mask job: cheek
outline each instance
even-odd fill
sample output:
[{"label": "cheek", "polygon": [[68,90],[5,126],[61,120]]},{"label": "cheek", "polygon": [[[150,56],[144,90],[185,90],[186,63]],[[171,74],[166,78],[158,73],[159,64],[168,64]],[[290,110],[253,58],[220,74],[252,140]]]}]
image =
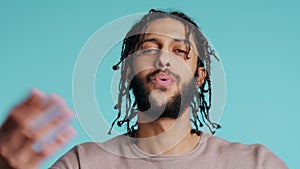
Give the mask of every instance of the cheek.
[{"label": "cheek", "polygon": [[137,57],[139,58],[134,58],[132,62],[132,65],[133,71],[136,75],[137,74],[141,72],[143,72],[154,68],[154,64],[155,62],[153,58],[152,60],[149,56],[148,58],[144,57]]},{"label": "cheek", "polygon": [[190,76],[194,78],[197,68],[197,59],[199,58],[195,57],[193,57],[187,61],[187,65],[189,69]]},{"label": "cheek", "polygon": [[193,56],[193,57],[188,60],[188,62],[191,72],[194,74],[197,68],[197,66],[198,56],[194,55]]},{"label": "cheek", "polygon": [[146,79],[146,75],[143,73],[141,72],[137,74],[132,79],[130,82],[130,84],[133,90],[134,90],[138,93],[147,93],[148,91],[148,87],[146,81],[147,83]]},{"label": "cheek", "polygon": [[184,83],[188,82],[194,78],[194,74],[196,69],[196,66],[195,61],[190,59],[191,60],[186,60],[185,62],[181,62],[173,66],[174,73],[178,74],[181,78],[182,79],[182,83]]},{"label": "cheek", "polygon": [[132,74],[132,78],[135,78],[136,80],[140,81],[140,84],[145,86],[147,83],[147,75],[152,71],[148,69],[149,70],[144,70],[139,72],[135,72]]}]

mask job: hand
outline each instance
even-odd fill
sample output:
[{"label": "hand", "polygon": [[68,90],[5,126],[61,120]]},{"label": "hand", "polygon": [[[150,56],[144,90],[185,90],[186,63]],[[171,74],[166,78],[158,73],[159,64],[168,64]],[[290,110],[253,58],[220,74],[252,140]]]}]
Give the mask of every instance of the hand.
[{"label": "hand", "polygon": [[67,143],[68,140],[76,134],[75,130],[71,127],[69,123],[75,116],[73,112],[69,109],[62,98],[57,95],[53,94],[49,96],[42,92],[36,89],[33,89],[30,96],[23,102],[12,109],[7,118],[0,129],[0,169],[9,169],[13,168],[20,169],[33,169],[37,168],[43,160],[54,153],[58,148]]}]

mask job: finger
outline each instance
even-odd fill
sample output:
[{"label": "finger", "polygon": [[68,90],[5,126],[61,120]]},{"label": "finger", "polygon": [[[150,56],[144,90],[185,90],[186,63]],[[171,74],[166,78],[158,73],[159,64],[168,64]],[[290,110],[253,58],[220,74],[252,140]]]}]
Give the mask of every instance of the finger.
[{"label": "finger", "polygon": [[30,95],[20,104],[14,108],[12,112],[17,118],[20,117],[20,118],[24,117],[25,112],[27,116],[33,117],[37,115],[38,114],[35,114],[30,111],[25,111],[23,110],[27,108],[43,111],[53,104],[59,102],[63,104],[65,104],[65,102],[62,98],[55,94],[52,94],[48,95],[43,92],[38,90],[39,89],[32,89]]},{"label": "finger", "polygon": [[47,146],[35,156],[30,159],[27,163],[27,168],[38,168],[38,167],[41,163],[41,162],[55,153],[62,147],[68,143],[70,139],[74,137],[76,135],[76,131],[70,126],[67,126],[66,131],[62,134],[56,138],[56,140]]},{"label": "finger", "polygon": [[58,103],[56,103],[52,105],[47,109],[43,112],[41,112],[39,116],[34,119],[29,125],[28,130],[29,130],[33,133],[49,124],[57,119],[61,118],[65,116],[67,116],[66,109],[64,106]]},{"label": "finger", "polygon": [[68,122],[75,118],[75,113],[66,106],[65,102],[62,98],[57,95],[53,94],[51,94],[50,98],[50,102],[48,107],[41,112],[40,111],[39,115],[34,118],[30,123],[25,131],[26,135],[31,138],[31,134],[36,132],[37,131],[42,129],[49,125],[55,121],[59,121],[60,119],[67,120]]},{"label": "finger", "polygon": [[33,149],[37,152],[41,152],[42,148],[43,149],[49,144],[55,141],[61,131],[64,130],[65,126],[65,125],[66,124],[62,123],[58,125],[45,135],[37,141],[32,145]]},{"label": "finger", "polygon": [[44,137],[44,134],[49,132],[49,131],[53,130],[61,125],[64,125],[70,123],[75,117],[75,113],[67,107],[60,107],[62,106],[57,104],[50,108],[48,110],[33,121],[25,132],[28,137],[32,138],[33,141],[35,141],[39,138]]},{"label": "finger", "polygon": [[23,104],[34,107],[41,108],[42,108],[48,104],[50,100],[49,96],[47,95],[43,92],[35,88],[34,88],[32,89],[31,90],[30,94],[25,101],[24,100]]},{"label": "finger", "polygon": [[68,129],[70,118],[64,118],[52,122],[52,123],[35,133],[35,135],[31,138],[33,142],[34,142],[33,147],[36,152],[39,152],[43,149],[49,144],[55,141],[57,137],[59,137],[64,131]]},{"label": "finger", "polygon": [[57,136],[55,140],[43,149],[41,149],[43,150],[39,153],[47,156],[53,155],[56,152],[61,148],[69,143],[70,140],[76,136],[76,132],[73,127],[72,128],[69,124],[67,127],[66,125],[65,131],[61,133],[61,134]]},{"label": "finger", "polygon": [[51,93],[49,96],[49,97],[51,100],[52,101],[59,102],[63,104],[67,104],[66,103],[65,99],[64,99],[58,95],[54,93]]},{"label": "finger", "polygon": [[[7,162],[11,167],[16,168],[34,168],[34,166],[36,166],[43,160],[50,155],[57,151],[59,147],[61,147],[66,144],[69,139],[75,136],[75,130],[69,125],[62,126],[58,125],[53,131],[52,129],[52,134],[45,135],[42,139],[39,140],[37,144],[32,144],[32,142],[27,139],[27,140],[23,142],[22,146],[19,146],[19,148],[13,151],[9,148],[1,150],[1,157],[4,157]],[[41,146],[41,150],[35,151],[34,145],[36,145]],[[58,134],[58,129],[60,131]],[[53,134],[53,133],[57,133],[57,134]],[[27,167],[30,166],[32,167]]]},{"label": "finger", "polygon": [[18,105],[12,109],[9,116],[8,115],[8,120],[11,120],[17,122],[17,125],[22,128],[26,128],[31,120],[33,119],[40,114],[41,111],[48,105],[49,105],[50,100],[48,96],[44,93],[35,89],[34,91],[33,89],[29,97],[22,103]]},{"label": "finger", "polygon": [[[34,146],[28,139],[27,141],[23,143],[22,147],[19,148],[17,152],[8,152],[11,153],[7,155],[7,159],[9,159],[9,165],[13,166],[16,168],[20,168],[20,164],[23,168],[24,166],[25,165],[36,166],[40,163],[46,158],[55,153],[58,149],[67,144],[68,141],[76,135],[76,133],[74,129],[69,125],[67,125],[60,134],[55,136],[55,139],[51,139],[46,141],[44,147],[41,151],[37,152],[35,151],[33,147]],[[30,167],[26,167],[24,168],[28,168]]]}]

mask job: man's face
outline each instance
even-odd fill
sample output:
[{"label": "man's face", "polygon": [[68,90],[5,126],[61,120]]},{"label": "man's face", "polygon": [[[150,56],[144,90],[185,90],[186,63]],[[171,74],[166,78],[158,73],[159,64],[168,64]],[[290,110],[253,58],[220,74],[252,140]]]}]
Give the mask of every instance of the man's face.
[{"label": "man's face", "polygon": [[188,51],[188,45],[186,41],[186,27],[178,20],[170,18],[164,18],[153,21],[149,24],[145,33],[143,42],[137,49],[134,55],[130,56],[130,60],[133,65],[129,68],[130,76],[134,78],[131,82],[131,86],[135,95],[138,107],[140,111],[147,111],[151,106],[152,111],[149,116],[177,118],[180,109],[187,108],[194,94],[196,85],[194,80],[194,76],[197,66],[197,52],[194,40],[191,35],[188,40],[191,48],[189,55],[189,59],[187,59],[186,55]]}]

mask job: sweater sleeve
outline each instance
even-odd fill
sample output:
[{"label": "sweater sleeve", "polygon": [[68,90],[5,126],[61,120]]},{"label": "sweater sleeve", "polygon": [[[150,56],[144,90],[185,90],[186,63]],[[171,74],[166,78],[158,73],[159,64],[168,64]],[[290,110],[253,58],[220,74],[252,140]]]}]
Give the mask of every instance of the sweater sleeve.
[{"label": "sweater sleeve", "polygon": [[261,162],[261,168],[264,169],[288,169],[288,168],[284,162],[278,157],[264,146],[262,145],[260,145],[259,148],[257,155],[257,160]]}]

